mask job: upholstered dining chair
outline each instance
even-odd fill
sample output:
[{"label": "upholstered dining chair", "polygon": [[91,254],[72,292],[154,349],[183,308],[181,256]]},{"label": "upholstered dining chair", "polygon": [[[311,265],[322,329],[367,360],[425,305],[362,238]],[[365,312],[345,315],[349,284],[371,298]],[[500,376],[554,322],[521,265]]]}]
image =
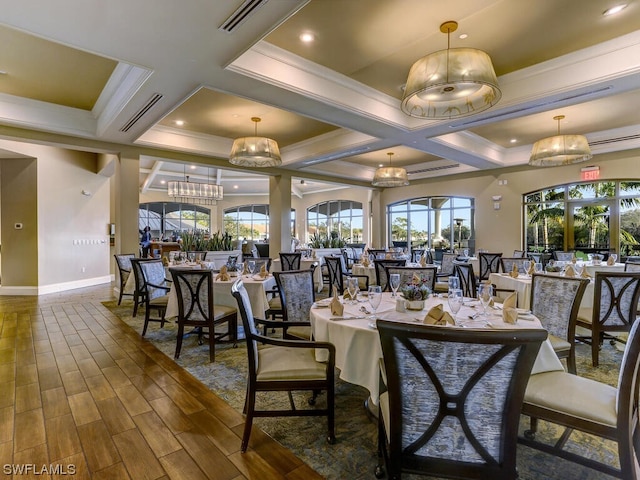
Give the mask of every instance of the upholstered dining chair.
[{"label": "upholstered dining chair", "polygon": [[388,278],[386,272],[386,268],[391,267],[401,267],[406,265],[406,259],[374,259],[374,265],[376,276],[376,283],[381,287],[382,291],[390,291],[388,284]]},{"label": "upholstered dining chair", "polygon": [[500,258],[502,257],[502,253],[497,253],[481,252],[478,254],[479,264],[479,271],[478,280],[481,281],[488,280],[491,273],[498,273],[500,266]]},{"label": "upholstered dining chair", "polygon": [[627,260],[625,263],[624,271],[627,272],[640,272],[640,261],[636,262],[637,261],[631,261]]},{"label": "upholstered dining chair", "polygon": [[[240,278],[232,286],[232,293],[238,304],[238,310],[242,319],[247,345],[248,367],[248,382],[243,412],[246,416],[240,452],[246,452],[250,437],[254,417],[305,416],[326,416],[328,427],[327,441],[332,445],[335,441],[335,385],[334,380],[335,358],[335,347],[331,343],[311,341],[277,339],[260,335],[257,329],[248,294]],[[288,392],[291,410],[264,410],[256,408],[256,392]],[[326,408],[297,409],[291,391],[327,391]],[[315,349],[325,350],[328,355],[328,362],[316,362]],[[315,394],[308,403],[315,406]]]},{"label": "upholstered dining chair", "polygon": [[524,250],[519,250],[515,249],[513,253],[513,258],[526,258],[526,255]]},{"label": "upholstered dining chair", "polygon": [[516,451],[519,419],[525,390],[538,350],[548,334],[542,329],[525,329],[492,331],[473,329],[448,329],[427,325],[407,325],[378,319],[377,325],[383,352],[383,376],[388,390],[380,396],[380,413],[378,419],[378,448],[380,461],[376,470],[376,477],[381,478],[385,469],[388,478],[400,479],[402,473],[417,473],[440,478],[516,479]]},{"label": "upholstered dining chair", "polygon": [[519,271],[523,273],[523,262],[528,259],[521,257],[500,257],[500,265],[502,272],[508,273],[512,271],[515,264]]},{"label": "upholstered dining chair", "polygon": [[[555,424],[565,428],[556,443],[536,440],[535,424],[518,439],[520,443],[558,457],[578,463],[612,476],[626,480],[639,480],[640,466],[637,461],[640,456],[640,442],[638,442],[638,398],[640,367],[640,322],[633,322],[620,367],[617,387],[561,371],[545,372],[530,376],[522,407],[523,414]],[[612,466],[582,455],[577,452],[565,450],[565,446],[573,429],[582,432],[611,441],[617,446],[619,466]],[[600,447],[595,440],[590,440],[587,448],[610,449],[610,444]]]},{"label": "upholstered dining chair", "polygon": [[[268,296],[268,303],[269,307],[265,313],[265,317],[269,318],[273,321],[284,319],[284,311],[281,297],[279,291],[279,287],[276,282],[276,285],[273,289],[266,292]],[[310,270],[312,278],[314,277],[314,272],[318,266],[318,262],[313,262],[308,270]],[[300,335],[301,330],[296,327],[292,331],[292,336]],[[266,325],[264,328],[264,335],[268,334]],[[274,271],[274,277],[277,282],[277,278]],[[271,328],[274,333],[276,328]]]},{"label": "upholstered dining chair", "polygon": [[[227,339],[235,344],[237,340],[237,308],[216,304],[213,291],[214,274],[212,270],[204,269],[191,269],[171,268],[170,272],[172,276],[178,302],[178,329],[176,346],[174,358],[179,359],[184,335],[184,326],[194,326],[198,335],[198,343],[202,345],[204,335],[208,333],[210,362],[215,362],[215,343]],[[227,325],[225,332],[216,332],[216,326]]]},{"label": "upholstered dining chair", "polygon": [[[394,274],[400,274],[400,288],[406,284],[411,283],[414,275],[418,275],[421,279],[429,288],[433,292],[435,288],[437,269],[436,265],[423,267],[405,266],[389,266],[385,267],[386,271],[386,278],[389,278],[389,275]],[[390,287],[386,290],[390,292]]]},{"label": "upholstered dining chair", "polygon": [[133,312],[131,316],[136,317],[139,307],[145,305],[146,297],[145,281],[140,264],[144,262],[153,261],[157,261],[158,259],[137,257],[130,259],[132,267],[132,273],[134,276],[134,291],[133,296],[134,300],[133,305]]},{"label": "upholstered dining chair", "polygon": [[377,258],[383,258],[387,255],[385,254],[389,251],[385,248],[379,249],[368,248],[367,251],[368,254],[372,254]]},{"label": "upholstered dining chair", "polygon": [[527,255],[529,259],[533,261],[535,263],[541,263],[543,267],[544,268],[552,257],[552,254],[548,253],[530,252]]},{"label": "upholstered dining chair", "polygon": [[279,252],[280,261],[280,265],[281,271],[298,270],[300,269],[302,254],[301,252],[294,252],[290,253],[284,252]]},{"label": "upholstered dining chair", "polygon": [[435,290],[437,292],[448,292],[448,277],[454,275],[454,262],[458,258],[458,254],[454,253],[446,252],[442,254],[442,258],[437,276]]},{"label": "upholstered dining chair", "polygon": [[[313,279],[314,271],[309,269],[303,270],[292,270],[284,272],[274,272],[274,276],[278,287],[279,297],[282,305],[283,319],[282,325],[284,338],[310,340],[311,336],[310,311],[315,301],[315,291]],[[286,326],[290,322],[295,322],[304,324],[291,327]]]},{"label": "upholstered dining chair", "polygon": [[[163,328],[165,321],[165,316],[168,300],[168,293],[171,289],[171,282],[165,278],[165,270],[162,260],[158,259],[142,262],[133,262],[138,264],[142,273],[143,281],[142,290],[144,294],[145,306],[145,317],[142,336],[145,336],[148,326],[151,321],[160,323]],[[151,316],[153,312],[158,313],[156,318]]]},{"label": "upholstered dining chair", "polygon": [[549,333],[549,339],[555,352],[559,358],[567,358],[567,369],[571,374],[576,374],[575,350],[575,329],[579,306],[590,279],[567,277],[533,273],[532,278],[530,304],[531,312],[538,317],[542,325]]},{"label": "upholstered dining chair", "polygon": [[597,367],[599,363],[599,351],[605,337],[615,342],[619,337],[607,335],[607,332],[629,332],[632,324],[636,321],[638,302],[640,295],[640,272],[595,272],[594,299],[592,307],[579,308],[576,325],[591,331],[591,337],[576,335],[577,339],[591,344],[592,356],[592,366]]},{"label": "upholstered dining chair", "polygon": [[[324,257],[325,264],[327,268],[328,276],[328,290],[329,296],[333,295],[334,289],[338,289],[338,294],[342,294],[345,289],[345,276],[347,276],[344,272],[342,265],[343,265],[343,257],[341,256],[328,256]],[[359,288],[365,291],[368,289],[369,283],[369,277],[366,275],[347,275],[358,279]]]},{"label": "upholstered dining chair", "polygon": [[135,293],[124,293],[125,286],[129,277],[132,272],[132,268],[131,259],[135,258],[135,254],[116,254],[114,255],[119,274],[119,296],[117,304],[120,305],[124,295],[133,296]]},{"label": "upholstered dining chair", "polygon": [[568,262],[572,261],[574,254],[574,252],[562,251],[554,251],[553,254],[555,260]]}]

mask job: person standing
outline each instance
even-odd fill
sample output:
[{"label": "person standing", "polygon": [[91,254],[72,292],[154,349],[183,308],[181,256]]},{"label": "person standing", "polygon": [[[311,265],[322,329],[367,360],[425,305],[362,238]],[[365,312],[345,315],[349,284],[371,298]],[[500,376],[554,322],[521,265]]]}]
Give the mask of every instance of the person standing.
[{"label": "person standing", "polygon": [[151,239],[150,227],[146,226],[143,230],[142,236],[140,242],[142,249],[142,257],[144,258],[148,258],[150,249]]}]

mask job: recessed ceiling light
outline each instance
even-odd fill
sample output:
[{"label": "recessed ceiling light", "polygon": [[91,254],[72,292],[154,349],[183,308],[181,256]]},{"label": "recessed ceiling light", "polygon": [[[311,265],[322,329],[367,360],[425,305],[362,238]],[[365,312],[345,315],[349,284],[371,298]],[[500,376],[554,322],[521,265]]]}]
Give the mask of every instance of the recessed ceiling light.
[{"label": "recessed ceiling light", "polygon": [[511,140],[510,138],[510,143],[516,143],[517,141],[517,139],[513,138]]},{"label": "recessed ceiling light", "polygon": [[379,164],[378,167],[381,168],[385,165],[382,164]]},{"label": "recessed ceiling light", "polygon": [[627,4],[622,4],[614,6],[608,9],[603,12],[603,16],[607,16],[616,14],[626,8]]},{"label": "recessed ceiling light", "polygon": [[186,123],[182,120],[176,120],[175,123],[178,126],[182,126]]},{"label": "recessed ceiling light", "polygon": [[310,43],[314,41],[315,37],[312,33],[306,32],[304,33],[302,33],[299,37],[302,42],[306,43]]},{"label": "recessed ceiling light", "polygon": [[195,165],[191,165],[190,168],[191,170],[195,170],[196,168],[196,166]]},{"label": "recessed ceiling light", "polygon": [[160,182],[162,185],[166,184],[166,181],[165,180],[161,180]]},{"label": "recessed ceiling light", "polygon": [[7,75],[8,73],[8,72],[4,70],[0,70],[0,75]]},{"label": "recessed ceiling light", "polygon": [[233,189],[237,189],[240,187],[237,185],[233,185]]},{"label": "recessed ceiling light", "polygon": [[464,33],[462,34],[460,34],[459,37],[460,39],[464,39],[468,38],[468,34]]}]

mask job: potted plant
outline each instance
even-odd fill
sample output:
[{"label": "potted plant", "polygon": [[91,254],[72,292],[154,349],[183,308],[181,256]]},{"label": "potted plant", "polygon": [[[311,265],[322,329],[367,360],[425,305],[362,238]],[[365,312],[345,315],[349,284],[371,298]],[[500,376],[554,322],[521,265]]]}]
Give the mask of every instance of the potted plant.
[{"label": "potted plant", "polygon": [[400,288],[401,293],[406,302],[406,308],[410,310],[422,310],[425,304],[425,300],[431,295],[431,291],[427,284],[427,279],[422,277],[418,283],[414,277],[411,283],[407,283]]}]

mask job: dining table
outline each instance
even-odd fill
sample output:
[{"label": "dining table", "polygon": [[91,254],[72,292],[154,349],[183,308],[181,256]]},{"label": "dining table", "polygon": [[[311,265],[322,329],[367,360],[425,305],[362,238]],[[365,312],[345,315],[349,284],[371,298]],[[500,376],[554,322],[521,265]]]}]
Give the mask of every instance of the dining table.
[{"label": "dining table", "polygon": [[[419,311],[397,311],[399,296],[393,297],[391,292],[384,292],[379,306],[374,316],[365,296],[358,296],[356,302],[342,300],[344,310],[341,315],[332,314],[328,301],[317,302],[311,307],[310,318],[314,338],[318,341],[327,341],[332,343],[336,350],[335,364],[339,371],[339,378],[347,382],[362,386],[369,391],[369,398],[365,401],[369,409],[374,415],[378,404],[381,385],[379,365],[382,358],[382,350],[378,333],[374,323],[377,318],[405,323],[409,326],[422,323],[429,310],[437,305],[442,304],[444,311],[450,312],[446,298],[433,295],[426,300],[424,309]],[[466,299],[459,312],[455,315],[456,325],[446,325],[439,328],[518,329],[544,329],[537,317],[523,311],[519,313],[516,324],[505,323],[502,318],[502,312],[497,309],[489,309],[486,317],[481,314],[482,310],[477,299]],[[542,345],[532,370],[532,374],[556,370],[565,370],[547,339]],[[324,352],[316,350],[316,360],[323,361]]]}]

